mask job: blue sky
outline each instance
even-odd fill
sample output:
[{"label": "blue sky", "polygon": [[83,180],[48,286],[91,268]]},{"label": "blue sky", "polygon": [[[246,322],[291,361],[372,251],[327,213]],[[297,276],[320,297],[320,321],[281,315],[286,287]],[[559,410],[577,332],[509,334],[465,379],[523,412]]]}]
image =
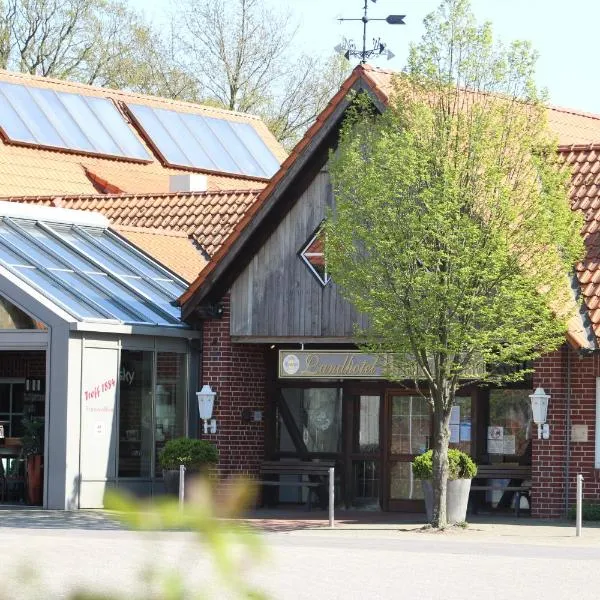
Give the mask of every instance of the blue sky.
[{"label": "blue sky", "polygon": [[[472,7],[478,21],[491,20],[496,37],[506,42],[516,39],[529,40],[540,54],[538,65],[538,85],[549,90],[551,103],[600,114],[600,78],[598,74],[597,43],[600,20],[600,0],[577,0],[571,4],[554,0],[472,0]],[[344,36],[359,41],[362,36],[362,23],[338,23],[337,17],[362,17],[363,0],[264,0],[276,9],[288,9],[299,24],[297,42],[303,51],[327,56]],[[409,42],[418,40],[422,33],[422,19],[439,5],[439,0],[377,0],[376,5],[369,1],[370,17],[385,17],[389,14],[406,14],[406,25],[391,26],[384,23],[371,23],[368,38],[381,37],[397,57],[390,62],[380,58],[372,64],[400,69],[404,66]],[[131,4],[143,10],[151,17],[159,21],[168,9],[170,0],[130,0]]]}]

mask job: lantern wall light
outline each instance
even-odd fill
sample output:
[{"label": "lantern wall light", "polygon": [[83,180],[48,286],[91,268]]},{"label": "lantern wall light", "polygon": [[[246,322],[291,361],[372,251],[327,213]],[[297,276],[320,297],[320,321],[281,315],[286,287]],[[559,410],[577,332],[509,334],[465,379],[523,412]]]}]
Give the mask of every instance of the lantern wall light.
[{"label": "lantern wall light", "polygon": [[205,384],[199,392],[196,392],[199,411],[199,418],[203,420],[204,428],[204,435],[209,433],[214,434],[217,432],[217,420],[212,418],[214,403],[217,393],[211,389],[210,385]]},{"label": "lantern wall light", "polygon": [[546,422],[547,418],[548,403],[551,395],[545,393],[544,388],[538,387],[533,394],[529,395],[531,402],[533,420],[538,426],[538,439],[549,439],[550,435],[550,431],[549,426]]}]

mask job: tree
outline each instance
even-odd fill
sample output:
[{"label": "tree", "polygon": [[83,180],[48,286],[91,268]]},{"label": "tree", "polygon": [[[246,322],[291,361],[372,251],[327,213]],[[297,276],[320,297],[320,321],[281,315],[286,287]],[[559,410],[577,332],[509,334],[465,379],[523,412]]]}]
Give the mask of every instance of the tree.
[{"label": "tree", "polygon": [[121,87],[141,92],[189,99],[197,96],[195,85],[190,77],[177,68],[168,49],[166,40],[152,29],[139,14],[132,10],[122,0],[0,0],[0,67],[43,76],[72,80],[109,87]]},{"label": "tree", "polygon": [[262,117],[282,143],[289,147],[316,117],[347,76],[349,65],[345,59],[331,59],[324,62],[308,55],[294,56],[292,49],[296,29],[289,14],[268,11],[263,0],[187,0],[175,18],[179,23],[177,40],[180,47],[185,71],[196,76],[198,88],[202,90],[203,98],[226,109],[254,113]]},{"label": "tree", "polygon": [[385,113],[379,116],[360,98],[343,127],[339,147],[330,159],[335,205],[325,226],[327,267],[347,299],[370,318],[369,329],[359,334],[358,341],[370,350],[390,354],[390,378],[399,379],[410,368],[417,388],[428,398],[433,412],[434,527],[446,526],[446,488],[448,469],[449,418],[456,392],[467,381],[506,380],[506,365],[514,368],[511,378],[523,377],[522,364],[562,345],[566,324],[575,307],[567,276],[583,253],[579,217],[570,211],[567,193],[568,174],[557,165],[555,143],[546,128],[544,105],[532,82],[536,56],[527,43],[516,42],[507,48],[493,42],[490,24],[476,25],[467,0],[447,0],[426,19],[423,40],[411,48],[407,70],[395,80],[395,95]]}]

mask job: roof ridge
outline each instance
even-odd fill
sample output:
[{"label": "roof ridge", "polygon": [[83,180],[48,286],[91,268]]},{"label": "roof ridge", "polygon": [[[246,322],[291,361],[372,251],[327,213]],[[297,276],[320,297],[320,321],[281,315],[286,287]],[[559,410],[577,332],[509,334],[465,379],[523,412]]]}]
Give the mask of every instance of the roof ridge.
[{"label": "roof ridge", "polygon": [[551,104],[546,104],[547,108],[554,111],[589,118],[596,120],[600,120],[600,114],[592,113],[575,109],[555,105]]},{"label": "roof ridge", "polygon": [[44,195],[0,196],[0,201],[18,202],[22,200],[35,201],[42,201],[47,200],[51,201],[58,200],[97,199],[109,200],[114,199],[137,198],[181,197],[200,196],[231,195],[235,194],[242,195],[257,195],[263,190],[259,189],[240,189],[224,190],[213,190],[189,192],[166,192],[144,193],[134,193],[86,194],[60,194]]},{"label": "roof ridge", "polygon": [[12,78],[19,80],[37,82],[45,82],[79,90],[83,89],[91,91],[99,91],[106,95],[113,94],[124,97],[135,98],[143,100],[148,100],[159,101],[176,106],[195,107],[225,115],[234,115],[239,116],[260,122],[263,122],[259,116],[254,114],[235,111],[204,104],[189,101],[179,100],[158,96],[108,87],[105,87],[68,80],[29,74],[5,69],[0,69],[0,81],[3,77]]}]

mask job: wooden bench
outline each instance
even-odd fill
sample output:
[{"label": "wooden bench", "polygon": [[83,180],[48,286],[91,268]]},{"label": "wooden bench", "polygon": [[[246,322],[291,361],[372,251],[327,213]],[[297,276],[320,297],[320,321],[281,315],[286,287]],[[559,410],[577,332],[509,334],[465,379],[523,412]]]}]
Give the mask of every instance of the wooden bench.
[{"label": "wooden bench", "polygon": [[[477,474],[472,483],[471,487],[471,491],[485,491],[500,490],[504,493],[512,491],[515,495],[515,513],[518,518],[520,514],[520,501],[522,494],[529,498],[529,494],[531,487],[531,466],[527,465],[507,465],[503,466],[501,463],[493,465],[479,465]],[[475,482],[481,479],[506,479],[510,480],[508,486],[496,486],[488,483],[484,484]]]},{"label": "wooden bench", "polygon": [[[293,487],[305,487],[309,489],[307,505],[309,512],[312,508],[312,492],[321,487],[325,488],[330,468],[335,467],[335,461],[299,461],[282,460],[278,461],[265,461],[261,464],[260,475],[261,479],[258,483],[262,486]],[[281,480],[281,476],[296,476],[297,480]]]}]

